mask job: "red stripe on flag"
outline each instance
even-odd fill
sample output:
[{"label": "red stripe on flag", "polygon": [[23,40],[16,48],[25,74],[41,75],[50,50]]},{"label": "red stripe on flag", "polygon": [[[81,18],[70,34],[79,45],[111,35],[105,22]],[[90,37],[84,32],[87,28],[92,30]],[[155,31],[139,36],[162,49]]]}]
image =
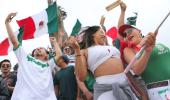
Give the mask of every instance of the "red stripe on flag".
[{"label": "red stripe on flag", "polygon": [[7,37],[5,40],[0,43],[0,54],[1,56],[8,55],[9,42]]},{"label": "red stripe on flag", "polygon": [[109,29],[106,34],[108,36],[111,38],[113,39],[111,40],[115,40],[117,38],[118,34],[117,28],[115,27],[113,27]]},{"label": "red stripe on flag", "polygon": [[32,39],[34,38],[34,33],[36,29],[35,26],[33,19],[30,17],[20,20],[17,20],[17,22],[19,26],[20,27],[24,26],[24,29],[23,40]]}]

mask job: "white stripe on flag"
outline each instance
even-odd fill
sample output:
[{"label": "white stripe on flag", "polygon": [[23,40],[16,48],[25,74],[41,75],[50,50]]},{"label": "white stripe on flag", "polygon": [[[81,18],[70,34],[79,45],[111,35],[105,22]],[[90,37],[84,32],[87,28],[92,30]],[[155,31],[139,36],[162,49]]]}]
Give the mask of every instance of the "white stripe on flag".
[{"label": "white stripe on flag", "polygon": [[34,29],[36,29],[34,33],[34,37],[38,37],[44,35],[44,34],[48,34],[48,26],[47,28],[48,18],[47,13],[45,10],[39,13],[34,16],[32,16],[32,18],[34,22],[36,28]]}]

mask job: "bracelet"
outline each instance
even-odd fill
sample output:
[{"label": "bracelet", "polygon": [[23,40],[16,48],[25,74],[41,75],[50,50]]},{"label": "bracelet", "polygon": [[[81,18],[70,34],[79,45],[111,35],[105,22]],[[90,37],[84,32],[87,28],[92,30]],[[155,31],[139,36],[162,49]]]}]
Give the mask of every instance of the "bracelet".
[{"label": "bracelet", "polygon": [[78,57],[76,56],[81,56],[81,54],[77,54],[74,56]]}]

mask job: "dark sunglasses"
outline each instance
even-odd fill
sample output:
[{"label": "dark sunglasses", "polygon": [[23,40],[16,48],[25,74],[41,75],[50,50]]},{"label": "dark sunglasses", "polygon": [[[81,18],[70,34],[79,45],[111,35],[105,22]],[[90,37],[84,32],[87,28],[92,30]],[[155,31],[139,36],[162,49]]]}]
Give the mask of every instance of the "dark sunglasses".
[{"label": "dark sunglasses", "polygon": [[64,50],[70,50],[70,48],[64,48]]},{"label": "dark sunglasses", "polygon": [[132,33],[133,31],[132,27],[131,29],[129,29],[125,32],[123,33],[127,35]]},{"label": "dark sunglasses", "polygon": [[1,67],[3,68],[7,67],[7,68],[11,67],[10,64],[2,64]]}]

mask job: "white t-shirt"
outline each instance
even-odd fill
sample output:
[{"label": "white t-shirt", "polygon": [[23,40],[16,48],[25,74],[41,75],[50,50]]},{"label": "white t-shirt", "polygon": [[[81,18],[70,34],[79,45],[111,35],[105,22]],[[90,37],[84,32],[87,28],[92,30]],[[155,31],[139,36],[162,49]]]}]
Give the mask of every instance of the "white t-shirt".
[{"label": "white t-shirt", "polygon": [[69,62],[68,66],[75,66],[75,55],[67,55],[68,59],[69,57]]},{"label": "white t-shirt", "polygon": [[36,59],[33,57],[29,55],[27,55],[22,47],[23,46],[19,46],[16,50],[14,50],[16,56],[18,60],[19,66],[17,77],[17,82],[15,86],[13,94],[11,100],[57,100],[56,96],[55,95],[53,82],[52,73],[52,69],[56,66],[54,60],[52,59],[47,62],[39,61],[41,60]]}]

